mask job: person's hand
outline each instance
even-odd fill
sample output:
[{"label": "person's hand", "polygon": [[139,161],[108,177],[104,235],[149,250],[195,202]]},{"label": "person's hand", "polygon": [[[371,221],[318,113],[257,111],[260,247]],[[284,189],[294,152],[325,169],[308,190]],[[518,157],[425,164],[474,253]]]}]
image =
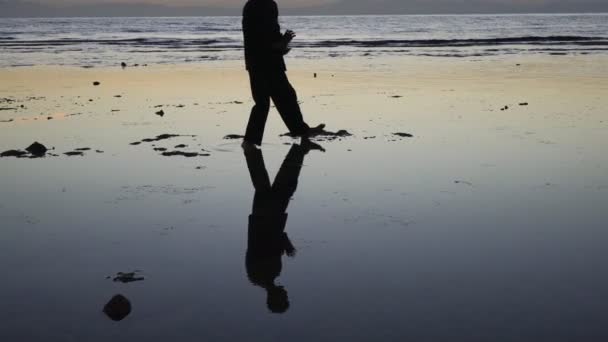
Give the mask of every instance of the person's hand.
[{"label": "person's hand", "polygon": [[291,48],[285,47],[287,48],[283,49],[282,53],[284,54],[282,55],[287,55],[291,50]]},{"label": "person's hand", "polygon": [[284,38],[287,43],[291,42],[296,36],[295,32],[294,32],[291,30],[287,30],[284,35]]}]

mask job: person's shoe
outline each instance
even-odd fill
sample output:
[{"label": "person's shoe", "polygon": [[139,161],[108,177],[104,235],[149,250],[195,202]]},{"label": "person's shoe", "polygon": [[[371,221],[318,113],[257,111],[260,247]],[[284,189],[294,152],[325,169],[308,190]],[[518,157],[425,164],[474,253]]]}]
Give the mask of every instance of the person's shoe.
[{"label": "person's shoe", "polygon": [[241,145],[241,146],[245,152],[257,150],[258,148],[256,144],[249,142],[245,140],[244,139]]}]

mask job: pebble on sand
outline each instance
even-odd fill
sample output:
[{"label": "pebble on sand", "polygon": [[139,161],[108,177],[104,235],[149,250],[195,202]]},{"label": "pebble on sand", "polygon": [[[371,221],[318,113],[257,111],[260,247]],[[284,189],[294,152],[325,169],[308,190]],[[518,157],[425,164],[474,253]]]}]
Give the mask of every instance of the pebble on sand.
[{"label": "pebble on sand", "polygon": [[45,146],[37,142],[35,142],[29,146],[26,150],[28,152],[33,156],[36,157],[43,157],[46,153],[48,150]]},{"label": "pebble on sand", "polygon": [[131,312],[131,305],[128,299],[121,295],[116,295],[104,306],[103,311],[110,319],[116,322],[121,321],[127,317]]},{"label": "pebble on sand", "polygon": [[155,113],[155,114],[161,117],[163,117],[165,114],[164,110],[160,110]]},{"label": "pebble on sand", "polygon": [[98,81],[94,81],[93,84],[95,86],[99,86],[101,83]]}]

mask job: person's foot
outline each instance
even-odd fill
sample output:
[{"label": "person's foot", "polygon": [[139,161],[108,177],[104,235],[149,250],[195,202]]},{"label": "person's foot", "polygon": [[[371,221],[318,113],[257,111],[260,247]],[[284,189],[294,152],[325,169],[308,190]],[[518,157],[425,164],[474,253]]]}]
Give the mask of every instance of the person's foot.
[{"label": "person's foot", "polygon": [[241,146],[245,152],[257,150],[258,148],[256,144],[249,142],[245,140],[244,139],[241,145]]},{"label": "person's foot", "polygon": [[303,150],[305,155],[306,154],[312,150],[317,150],[323,152],[327,151],[322,147],[322,146],[314,142],[313,142],[306,137],[303,137],[300,143],[300,146]]}]

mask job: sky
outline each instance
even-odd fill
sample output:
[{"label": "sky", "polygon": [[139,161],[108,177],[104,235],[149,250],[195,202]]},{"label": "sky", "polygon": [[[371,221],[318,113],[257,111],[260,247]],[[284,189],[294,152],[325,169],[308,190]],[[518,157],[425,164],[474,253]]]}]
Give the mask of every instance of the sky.
[{"label": "sky", "polygon": [[[593,13],[608,12],[608,0],[277,0],[282,14],[312,15],[361,14],[456,14],[479,13],[570,13],[589,12]],[[0,0],[0,17],[42,17],[73,16],[170,16],[193,15],[240,15],[242,7],[246,0],[80,0]]]}]

